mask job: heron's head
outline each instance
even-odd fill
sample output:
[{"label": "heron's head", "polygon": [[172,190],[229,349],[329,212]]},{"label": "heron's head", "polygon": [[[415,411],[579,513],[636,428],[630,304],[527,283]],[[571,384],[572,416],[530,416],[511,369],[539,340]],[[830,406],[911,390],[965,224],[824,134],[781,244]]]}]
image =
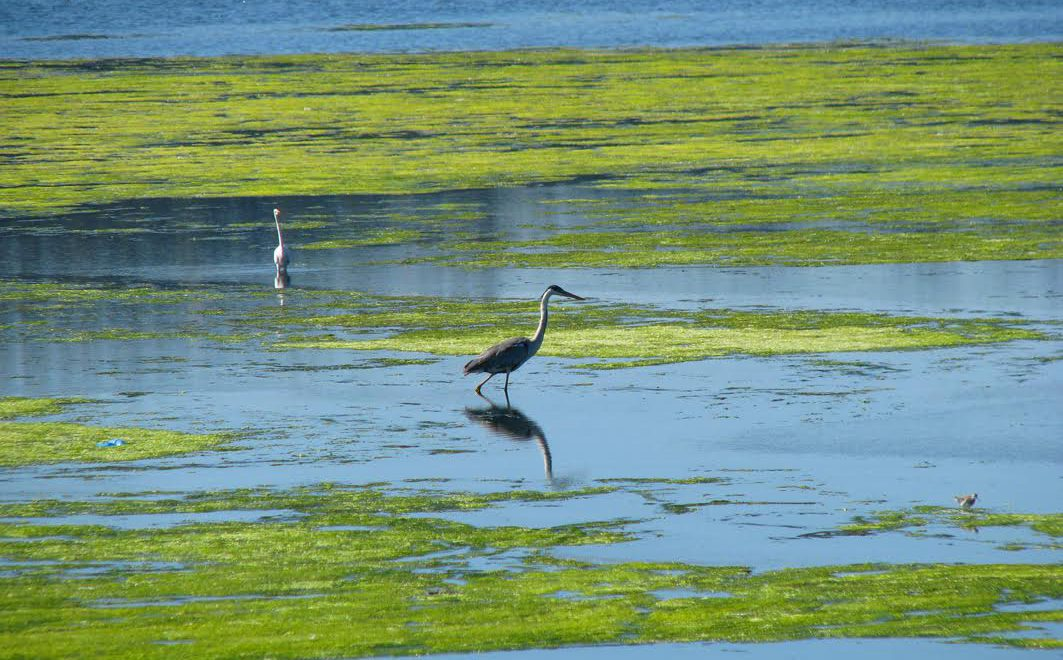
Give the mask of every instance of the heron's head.
[{"label": "heron's head", "polygon": [[563,296],[577,300],[586,300],[584,298],[569,292],[557,285],[550,285],[544,293],[544,298],[548,298],[553,295],[558,295]]},{"label": "heron's head", "polygon": [[276,207],[273,211],[275,218],[279,218],[280,212],[281,211],[277,208]]}]

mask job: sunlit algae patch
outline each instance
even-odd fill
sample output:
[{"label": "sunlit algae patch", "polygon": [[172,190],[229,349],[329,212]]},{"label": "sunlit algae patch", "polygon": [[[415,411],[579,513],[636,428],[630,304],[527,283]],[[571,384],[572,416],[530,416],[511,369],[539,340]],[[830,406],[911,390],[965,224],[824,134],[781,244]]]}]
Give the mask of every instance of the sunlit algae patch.
[{"label": "sunlit algae patch", "polygon": [[[780,570],[755,574],[740,566],[709,567],[683,563],[598,563],[560,559],[553,550],[574,545],[618,543],[633,538],[622,520],[545,528],[479,527],[445,520],[445,512],[489,507],[499,501],[590,497],[604,489],[546,493],[523,491],[489,494],[399,491],[329,484],[290,491],[245,490],[203,493],[183,498],[125,496],[87,501],[53,501],[0,505],[5,571],[0,574],[0,657],[117,657],[337,657],[684,641],[756,642],[845,637],[935,637],[1036,647],[1060,646],[1053,638],[1002,636],[1040,623],[1063,621],[1063,611],[997,607],[1063,597],[1063,570],[1057,565],[852,565]],[[178,514],[190,520],[176,526],[121,529],[108,526],[109,515],[135,515]],[[268,510],[272,517],[258,523],[218,521],[225,511]],[[67,524],[61,517],[71,513],[98,515],[97,525]],[[214,513],[215,521],[195,522],[195,514]],[[667,590],[680,590],[682,597],[667,598]],[[39,521],[22,525],[25,515]]]},{"label": "sunlit algae patch", "polygon": [[[1048,82],[1063,75],[1060,44],[953,46],[840,44],[832,46],[622,51],[552,51],[407,55],[324,55],[0,63],[5,155],[0,181],[8,193],[0,217],[46,214],[83,205],[149,198],[421,193],[571,181],[644,193],[638,200],[594,208],[595,226],[550,231],[545,238],[481,243],[457,240],[435,260],[465,267],[502,266],[643,267],[676,264],[848,264],[1063,257],[1059,212],[1060,97]],[[397,235],[315,242],[314,248],[341,248],[413,238]]]},{"label": "sunlit algae patch", "polygon": [[[131,427],[114,428],[62,422],[0,421],[0,468],[32,464],[76,461],[99,462],[125,461],[161,457],[220,448],[232,438],[219,434],[196,434]],[[81,402],[83,399],[32,399],[16,397],[2,397],[0,401],[0,419],[58,413],[64,405]]]},{"label": "sunlit algae patch", "polygon": [[[58,284],[24,284],[12,281],[6,299],[19,306],[21,323],[14,327],[26,341],[125,341],[166,338],[220,342],[261,341],[273,348],[324,348],[407,351],[444,355],[472,355],[504,337],[531,334],[539,317],[537,302],[491,299],[475,300],[414,296],[378,296],[358,292],[291,290],[282,309],[267,291],[238,287],[217,291],[161,291],[144,286],[122,290]],[[574,366],[605,369],[688,361],[728,355],[776,355],[859,351],[914,350],[1046,338],[1045,332],[1015,320],[899,316],[862,312],[772,309],[739,310],[718,308],[680,310],[641,305],[590,303],[556,305],[542,354],[579,360]],[[140,331],[134,328],[82,329],[74,322],[82,314],[95,323],[97,304],[184,306],[193,318],[221,321],[210,327],[203,322],[174,331]],[[232,302],[223,311],[211,306],[210,299],[224,295]],[[65,311],[61,316],[52,313],[57,305]]]},{"label": "sunlit algae patch", "polygon": [[[872,313],[787,310],[744,311],[724,309],[682,311],[630,305],[565,304],[552,313],[550,331],[540,354],[594,361],[577,363],[580,367],[613,368],[687,361],[734,354],[769,355],[935,348],[1041,338],[1045,335],[1017,324],[988,319],[959,319],[892,316]],[[254,323],[318,331],[314,334],[294,335],[279,342],[280,347],[411,351],[445,355],[472,355],[504,337],[531,333],[538,316],[535,302],[493,301],[489,304],[433,298],[375,298],[340,295],[327,304],[328,315],[301,315],[268,311]],[[349,333],[386,331],[385,337],[360,338]]]}]

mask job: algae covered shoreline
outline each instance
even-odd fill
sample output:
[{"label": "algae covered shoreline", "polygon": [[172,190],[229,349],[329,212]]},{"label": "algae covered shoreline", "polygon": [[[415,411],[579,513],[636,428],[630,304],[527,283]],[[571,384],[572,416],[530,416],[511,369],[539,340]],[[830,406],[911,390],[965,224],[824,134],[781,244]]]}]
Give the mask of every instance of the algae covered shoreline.
[{"label": "algae covered shoreline", "polygon": [[[884,638],[1002,647],[1023,654],[1062,647],[1061,520],[1054,503],[1060,323],[1052,308],[1063,250],[1060,185],[1063,45],[859,44],[704,49],[562,50],[0,62],[0,233],[14,248],[0,271],[0,358],[11,371],[0,400],[0,657],[352,657],[631,645],[768,642]],[[541,356],[519,374],[504,407],[474,399],[457,358],[534,327],[543,269],[567,268],[560,282],[591,301],[556,305]],[[272,289],[273,206],[282,206],[296,256],[290,289]],[[972,511],[940,505],[977,488],[983,497]],[[958,261],[993,261],[975,278],[948,269]]]},{"label": "algae covered shoreline", "polygon": [[[170,658],[170,644],[180,644],[179,654],[206,652],[229,656],[303,657],[313,655],[411,654],[555,647],[578,644],[637,644],[685,641],[769,642],[819,638],[914,637],[1003,644],[1026,648],[1055,648],[1059,641],[1009,634],[1060,621],[1063,613],[1036,606],[1062,596],[1059,565],[843,565],[753,573],[740,566],[707,567],[681,563],[599,563],[566,559],[556,553],[574,545],[622,543],[633,538],[627,527],[636,521],[614,520],[544,528],[473,526],[446,520],[447,511],[486,508],[500,501],[560,501],[592,497],[630,486],[615,484],[603,488],[551,493],[513,491],[495,494],[391,492],[385,487],[325,484],[287,492],[245,491],[201,493],[185,498],[131,494],[88,502],[44,502],[0,506],[7,567],[2,577],[6,647],[40,657],[62,657],[90,647],[103,658],[130,652]],[[169,527],[109,528],[109,515],[121,514],[126,520],[168,513],[223,512],[261,508],[271,515],[264,522],[195,522]],[[64,512],[94,513],[95,525],[63,523]],[[123,634],[108,634],[118,624]]]},{"label": "algae covered shoreline", "polygon": [[[1044,81],[1060,77],[1059,44],[959,46],[861,45],[621,51],[560,50],[420,55],[319,55],[2,63],[0,85],[6,116],[0,137],[7,146],[2,178],[9,200],[0,213],[9,218],[46,216],[127,200],[154,198],[418,194],[580,180],[605,190],[626,190],[624,201],[586,203],[587,226],[546,230],[538,239],[464,235],[460,222],[448,229],[449,241],[432,261],[469,266],[809,265],[1000,259],[1038,259],[1063,257],[1059,233],[1060,99]],[[350,233],[306,242],[316,249],[343,249],[418,238],[400,223],[385,234]]]}]

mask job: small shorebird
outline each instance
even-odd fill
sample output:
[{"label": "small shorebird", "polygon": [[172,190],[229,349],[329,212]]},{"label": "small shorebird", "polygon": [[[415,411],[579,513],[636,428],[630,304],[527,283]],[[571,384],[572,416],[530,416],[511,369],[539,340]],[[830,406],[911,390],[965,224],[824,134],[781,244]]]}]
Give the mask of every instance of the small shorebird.
[{"label": "small shorebird", "polygon": [[954,498],[962,509],[966,510],[970,510],[975,504],[978,496],[976,492],[971,494],[955,496]]}]

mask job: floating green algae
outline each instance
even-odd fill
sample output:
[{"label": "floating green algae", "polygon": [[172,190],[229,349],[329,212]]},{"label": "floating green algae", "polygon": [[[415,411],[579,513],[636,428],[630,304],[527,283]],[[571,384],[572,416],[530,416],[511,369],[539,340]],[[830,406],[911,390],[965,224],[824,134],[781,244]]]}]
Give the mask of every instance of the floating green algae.
[{"label": "floating green algae", "polygon": [[374,230],[358,238],[317,241],[300,245],[300,249],[316,250],[321,249],[337,249],[368,246],[393,245],[406,243],[418,240],[422,236],[421,232],[413,230],[389,229],[391,230]]},{"label": "floating green algae", "polygon": [[125,287],[104,287],[82,286],[67,282],[30,282],[8,279],[0,279],[0,301],[28,305],[45,305],[51,307],[96,303],[149,304],[171,304],[197,302],[208,302],[218,300],[223,294],[204,290],[182,289],[169,289],[147,286]]},{"label": "floating green algae", "polygon": [[874,533],[883,531],[910,530],[919,531],[933,524],[969,529],[1004,526],[1022,526],[1045,535],[1057,538],[1063,535],[1063,514],[1057,513],[1037,514],[1015,513],[994,513],[977,508],[970,510],[923,505],[904,510],[876,512],[869,516],[858,516],[852,522],[841,527],[839,531],[843,533],[860,534]]},{"label": "floating green algae", "polygon": [[799,229],[761,233],[742,232],[708,233],[700,231],[573,232],[533,241],[498,241],[449,245],[455,256],[422,260],[471,267],[644,267],[712,264],[732,266],[778,265],[807,266],[955,261],[1048,259],[1063,258],[1063,240],[1058,226],[1020,226],[989,226],[983,231],[895,231],[887,233],[817,229]]},{"label": "floating green algae", "polygon": [[[5,120],[0,139],[9,147],[1,177],[9,198],[0,215],[46,214],[76,206],[138,198],[417,193],[580,180],[593,186],[639,192],[640,199],[595,209],[603,232],[564,230],[540,243],[514,243],[495,256],[471,247],[442,255],[443,263],[473,266],[650,266],[666,264],[816,264],[1060,257],[1059,98],[1044,81],[1057,79],[1062,65],[1059,45],[837,45],[830,46],[624,51],[552,51],[407,55],[324,55],[0,63]],[[630,236],[616,227],[656,227],[644,236]],[[786,229],[775,237],[766,226],[781,223]]]},{"label": "floating green algae", "polygon": [[[1,421],[0,426],[0,468],[46,463],[81,461],[94,462],[126,461],[167,456],[220,448],[232,438],[216,434],[195,434],[139,428],[111,428],[61,422],[23,422]],[[44,398],[2,397],[0,401],[0,419],[6,420],[15,417],[52,414],[60,412],[65,406],[89,401],[81,398]],[[121,439],[123,444],[116,446],[101,446],[97,444],[115,439]]]},{"label": "floating green algae", "polygon": [[[116,290],[53,284],[15,284],[7,295],[24,304],[20,328],[28,341],[121,341],[163,339],[192,339],[219,342],[263,341],[273,348],[330,348],[419,352],[440,355],[472,355],[505,337],[531,334],[538,319],[535,301],[473,300],[410,296],[376,296],[358,292],[293,290],[283,308],[276,306],[271,293],[241,287],[227,291],[160,291],[145,287]],[[649,306],[564,303],[556,306],[542,354],[583,360],[578,367],[605,369],[680,362],[734,354],[759,356],[857,351],[914,350],[1045,338],[1044,333],[1016,320],[918,317],[842,311],[762,309],[753,310],[715,309],[676,310]],[[114,302],[144,305],[185,303],[196,313],[221,316],[231,332],[223,335],[197,323],[169,330],[127,328],[83,329],[51,325],[59,321],[49,310],[55,304],[72,311]],[[222,296],[237,297],[248,305],[220,310],[206,309],[205,304]]]},{"label": "floating green algae", "polygon": [[[683,311],[625,305],[612,306],[565,304],[552,313],[549,337],[540,352],[544,355],[597,360],[579,367],[611,368],[680,362],[734,354],[765,355],[923,349],[1042,338],[1042,334],[1019,325],[990,319],[952,319],[892,316],[872,313],[774,310],[748,311],[717,309]],[[324,334],[293,335],[277,344],[283,348],[331,348],[422,352],[440,355],[470,355],[508,336],[530,334],[537,319],[534,303],[493,301],[486,317],[481,303],[430,298],[360,298],[329,303],[329,315],[272,316],[268,322],[299,328],[350,332],[378,329],[395,330],[387,337],[355,338]]]},{"label": "floating green algae", "polygon": [[35,416],[56,414],[62,411],[66,406],[81,403],[85,403],[90,400],[76,397],[52,398],[8,397],[0,397],[0,420],[26,416]]},{"label": "floating green algae", "polygon": [[[572,545],[620,543],[633,538],[621,520],[543,528],[474,526],[431,515],[518,499],[587,497],[591,491],[475,494],[426,491],[389,492],[383,487],[327,484],[289,491],[243,490],[164,498],[153,494],[1,505],[0,546],[6,569],[0,576],[0,640],[20,654],[43,658],[77,656],[90,647],[96,657],[163,657],[211,654],[228,657],[277,657],[401,655],[603,644],[702,641],[760,642],[843,637],[933,637],[964,641],[1001,640],[1005,634],[1063,620],[1060,610],[998,609],[1004,604],[1033,604],[1063,596],[1059,565],[861,565],[787,569],[755,574],[740,566],[703,566],[681,563],[599,563],[559,558],[556,552]],[[187,520],[171,527],[127,528],[136,514],[242,510],[281,512],[259,523]],[[1012,638],[1007,643],[1030,647],[1058,647],[1058,639]],[[71,524],[62,517],[73,512],[99,516],[94,524]],[[123,515],[122,529],[108,525],[109,515]]]},{"label": "floating green algae", "polygon": [[[263,298],[260,289],[232,288],[226,291],[210,289],[165,288],[147,285],[129,286],[90,286],[67,282],[30,282],[0,279],[0,300],[18,312],[17,322],[0,327],[0,331],[12,331],[20,341],[62,342],[129,341],[175,339],[191,339],[218,342],[248,341],[253,335],[232,333],[219,333],[217,327],[211,327],[198,317],[225,314],[214,307],[221,298],[254,302]],[[166,315],[164,324],[147,314],[142,317],[151,324],[147,327],[98,327],[102,320],[114,315],[123,316],[128,308],[139,308]],[[189,323],[175,323],[171,318],[182,311],[197,314]]]},{"label": "floating green algae", "polygon": [[[70,423],[48,422],[6,422],[0,422],[0,466],[8,467],[33,464],[78,461],[91,462],[127,461],[176,455],[219,448],[229,440],[225,436],[212,434],[195,434],[130,427],[101,427]],[[113,439],[122,439],[124,444],[120,446],[96,446],[101,442]]]}]

